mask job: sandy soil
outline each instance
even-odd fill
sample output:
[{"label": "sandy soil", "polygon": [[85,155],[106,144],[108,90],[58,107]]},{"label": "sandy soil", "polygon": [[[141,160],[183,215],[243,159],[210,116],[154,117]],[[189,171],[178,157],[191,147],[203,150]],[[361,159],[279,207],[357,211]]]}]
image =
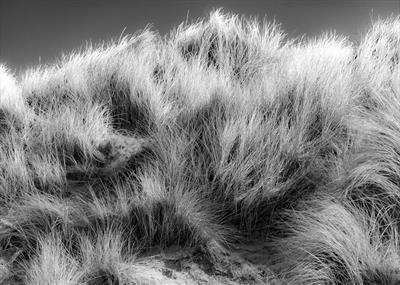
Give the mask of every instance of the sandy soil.
[{"label": "sandy soil", "polygon": [[218,265],[214,265],[202,254],[189,249],[182,249],[172,248],[163,252],[153,253],[139,259],[136,261],[152,269],[147,278],[144,276],[148,284],[282,284],[274,280],[273,275],[267,267],[267,253],[264,245],[260,242],[254,242],[250,244],[238,244],[233,247],[231,253],[227,254],[224,259]]}]

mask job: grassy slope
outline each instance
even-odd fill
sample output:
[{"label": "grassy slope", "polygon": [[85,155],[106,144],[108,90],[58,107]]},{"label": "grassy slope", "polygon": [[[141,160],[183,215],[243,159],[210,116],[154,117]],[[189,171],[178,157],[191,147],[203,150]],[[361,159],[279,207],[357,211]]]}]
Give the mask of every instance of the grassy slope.
[{"label": "grassy slope", "polygon": [[[394,284],[399,281],[400,265],[398,230],[400,188],[400,18],[377,22],[357,47],[337,35],[325,35],[313,40],[287,40],[275,24],[252,22],[216,11],[205,21],[180,26],[164,39],[148,30],[110,43],[76,52],[52,65],[28,70],[17,80],[6,67],[0,66],[0,193],[1,218],[0,244],[4,261],[1,280],[8,284],[155,284],[159,283],[182,284],[203,280],[211,283],[332,284]],[[174,257],[180,266],[171,266],[171,259],[153,253],[172,249],[187,251],[187,257]],[[243,247],[256,245],[257,258],[243,255]]]}]

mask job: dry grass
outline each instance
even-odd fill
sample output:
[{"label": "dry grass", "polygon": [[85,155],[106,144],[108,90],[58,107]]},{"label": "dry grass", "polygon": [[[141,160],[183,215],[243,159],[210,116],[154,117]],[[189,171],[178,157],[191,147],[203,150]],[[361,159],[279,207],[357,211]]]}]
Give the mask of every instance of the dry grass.
[{"label": "dry grass", "polygon": [[[400,32],[400,18],[376,22],[358,47],[345,38],[334,35],[324,35],[317,39],[288,40],[275,23],[260,23],[215,11],[207,20],[181,25],[164,38],[148,30],[105,44],[76,51],[50,66],[39,66],[16,77],[5,66],[0,66],[0,185],[2,281],[9,284],[181,284],[204,281],[213,284],[261,283],[282,284],[395,284],[400,281],[398,224],[400,200]],[[246,260],[234,249],[243,244],[263,244],[264,261]],[[153,255],[172,248],[190,251],[190,256],[173,262],[165,257],[156,262]]]}]

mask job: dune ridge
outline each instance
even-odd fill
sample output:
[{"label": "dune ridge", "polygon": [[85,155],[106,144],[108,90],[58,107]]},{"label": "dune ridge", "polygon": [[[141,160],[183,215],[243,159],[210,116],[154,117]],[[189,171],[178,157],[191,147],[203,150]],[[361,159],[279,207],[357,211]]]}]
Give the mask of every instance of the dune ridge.
[{"label": "dune ridge", "polygon": [[4,65],[0,65],[0,278],[1,284],[345,284],[400,284],[399,230],[400,182],[400,18],[396,17],[375,22],[358,46],[339,34],[324,34],[317,38],[288,39],[278,24],[248,19],[216,10],[206,19],[181,24],[164,37],[148,29],[103,44],[87,46],[64,56],[53,64],[34,67],[16,75]]}]

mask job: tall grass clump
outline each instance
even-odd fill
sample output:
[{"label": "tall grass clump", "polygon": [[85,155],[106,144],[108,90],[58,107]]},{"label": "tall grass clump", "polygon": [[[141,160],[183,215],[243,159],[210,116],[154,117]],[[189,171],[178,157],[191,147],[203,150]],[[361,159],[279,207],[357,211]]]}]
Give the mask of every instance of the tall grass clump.
[{"label": "tall grass clump", "polygon": [[288,39],[278,24],[246,19],[217,10],[211,13],[209,18],[179,25],[164,37],[148,29],[107,43],[86,46],[49,65],[33,67],[17,76],[0,64],[0,257],[3,265],[0,280],[13,284],[182,284],[204,280],[212,284],[240,283],[257,284],[393,284],[400,281],[398,239],[400,164],[399,36],[400,19],[395,17],[376,22],[358,46],[341,35],[327,34],[314,38]]},{"label": "tall grass clump", "polygon": [[[372,213],[367,213],[352,204],[342,203],[332,198],[319,198],[308,201],[295,210],[290,210],[284,213],[282,218],[287,218],[282,224],[287,233],[286,237],[272,241],[271,245],[273,250],[271,265],[291,284],[396,284],[399,263],[398,240],[398,228],[394,225],[383,209],[376,207]],[[381,231],[381,224],[385,224],[385,231]]]}]

